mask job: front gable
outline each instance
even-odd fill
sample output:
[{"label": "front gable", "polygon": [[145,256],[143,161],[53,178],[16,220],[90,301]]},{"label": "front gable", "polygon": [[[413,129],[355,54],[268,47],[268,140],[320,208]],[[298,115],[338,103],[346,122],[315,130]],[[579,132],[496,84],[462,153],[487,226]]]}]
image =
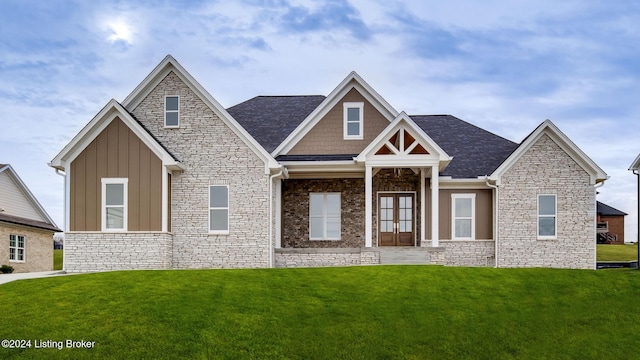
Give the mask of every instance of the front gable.
[{"label": "front gable", "polygon": [[[546,120],[535,129],[530,135],[526,137],[518,147],[494,172],[489,179],[500,185],[502,181],[502,177],[524,156],[537,146],[553,146],[562,151],[579,169],[584,171],[589,177],[589,184],[594,185],[597,183],[604,182],[608,177],[606,173],[549,120]],[[542,165],[551,166],[553,165],[548,158],[542,158]]]},{"label": "front gable", "polygon": [[[384,129],[389,125],[389,120],[364,96],[355,88],[352,88],[347,94],[337,101],[335,105],[323,116],[319,120],[293,147],[288,153],[288,155],[330,154],[358,154]],[[344,120],[344,104],[362,104],[363,115],[362,124],[362,139],[345,139]]]},{"label": "front gable", "polygon": [[[282,155],[299,155],[358,154],[392,121],[396,118],[399,113],[356,73],[352,71],[327,97],[271,154],[275,157]],[[349,138],[346,133],[347,106],[360,107],[362,110],[363,132],[360,136]]]}]

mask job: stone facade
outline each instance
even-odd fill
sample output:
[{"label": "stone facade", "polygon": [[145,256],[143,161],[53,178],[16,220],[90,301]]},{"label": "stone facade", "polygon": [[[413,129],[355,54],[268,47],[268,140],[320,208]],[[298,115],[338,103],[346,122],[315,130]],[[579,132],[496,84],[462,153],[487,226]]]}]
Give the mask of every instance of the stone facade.
[{"label": "stone facade", "polygon": [[295,249],[277,249],[275,255],[275,266],[283,268],[288,267],[314,267],[337,266],[344,266],[367,265],[379,264],[379,252],[371,250],[356,248],[317,248]]},{"label": "stone facade", "polygon": [[[174,73],[169,73],[132,112],[141,123],[185,165],[185,172],[173,174],[171,184],[171,223],[173,234],[173,268],[184,268],[265,267],[269,266],[269,177],[265,172],[265,163]],[[210,185],[229,185],[229,235],[210,235],[208,229],[208,189]],[[180,128],[164,128],[164,95],[180,95]]]},{"label": "stone facade", "polygon": [[[7,265],[14,268],[14,273],[48,271],[53,270],[53,231],[5,223],[0,223],[0,265]],[[9,261],[9,241],[10,235],[20,235],[25,237],[25,262]]]},{"label": "stone facade", "polygon": [[[595,225],[596,213],[595,190],[588,173],[545,133],[509,170],[503,175],[498,194],[499,221],[497,254],[499,267],[553,267],[593,269],[595,265]],[[557,239],[549,240],[537,239],[537,199],[539,194],[557,194]]]},{"label": "stone facade", "polygon": [[495,266],[495,241],[491,240],[440,240],[438,248],[432,248],[428,247],[432,264],[451,266]]},{"label": "stone facade", "polygon": [[172,235],[167,233],[151,232],[106,233],[96,232],[70,232],[65,234],[65,250],[64,267],[65,271],[73,273],[82,272],[117,270],[150,269],[172,269]]},{"label": "stone facade", "polygon": [[[282,181],[282,240],[281,247],[286,248],[358,248],[364,246],[365,214],[364,179],[318,179],[314,180],[300,179],[290,179]],[[327,241],[309,240],[309,194],[314,192],[339,192],[341,196],[341,240],[333,241]]]}]

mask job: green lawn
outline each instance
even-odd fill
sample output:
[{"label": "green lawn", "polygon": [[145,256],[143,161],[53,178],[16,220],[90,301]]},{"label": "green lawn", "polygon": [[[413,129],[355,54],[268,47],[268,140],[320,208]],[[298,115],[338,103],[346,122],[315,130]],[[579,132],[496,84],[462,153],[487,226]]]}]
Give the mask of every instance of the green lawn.
[{"label": "green lawn", "polygon": [[[628,358],[636,354],[640,329],[640,273],[636,270],[599,271],[587,270],[456,268],[433,266],[365,266],[345,268],[238,270],[139,271],[102,273],[11,282],[0,286],[1,339],[31,339],[31,349],[0,349],[1,359],[111,358],[164,359],[188,358],[337,359],[604,359]],[[93,349],[34,349],[35,341],[95,341]]]},{"label": "green lawn", "polygon": [[638,259],[638,248],[637,242],[633,244],[617,245],[597,245],[597,254],[596,256],[598,261],[629,261]]},{"label": "green lawn", "polygon": [[63,250],[59,249],[55,250],[54,251],[54,257],[53,262],[54,260],[54,266],[53,270],[62,270],[63,268]]}]

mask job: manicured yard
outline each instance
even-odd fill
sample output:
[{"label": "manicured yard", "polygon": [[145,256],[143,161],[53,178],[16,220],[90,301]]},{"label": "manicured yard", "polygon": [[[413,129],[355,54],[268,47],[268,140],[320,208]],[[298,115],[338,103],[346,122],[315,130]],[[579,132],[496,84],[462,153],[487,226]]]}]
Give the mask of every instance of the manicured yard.
[{"label": "manicured yard", "polygon": [[638,259],[638,243],[633,244],[617,245],[597,245],[596,256],[598,261],[629,261]]},{"label": "manicured yard", "polygon": [[63,268],[63,250],[61,249],[57,249],[55,250],[54,251],[54,270],[62,270]]},{"label": "manicured yard", "polygon": [[[434,266],[372,266],[368,267],[305,269],[146,271],[115,272],[19,281],[0,285],[1,339],[31,339],[31,349],[0,349],[0,358],[41,359],[70,358],[123,358],[174,359],[178,358],[351,359],[510,359],[623,359],[636,354],[640,327],[640,272],[636,270],[597,271],[589,270],[450,268]],[[35,341],[95,341],[93,349],[34,349]]]}]

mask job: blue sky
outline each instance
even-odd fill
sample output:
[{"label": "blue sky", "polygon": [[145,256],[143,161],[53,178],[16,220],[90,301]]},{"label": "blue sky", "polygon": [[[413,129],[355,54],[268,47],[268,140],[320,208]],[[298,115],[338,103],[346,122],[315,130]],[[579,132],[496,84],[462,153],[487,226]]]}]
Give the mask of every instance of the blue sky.
[{"label": "blue sky", "polygon": [[631,215],[627,217],[627,240],[636,239],[636,178],[627,169],[640,151],[640,21],[640,3],[633,1],[441,1],[347,0],[319,1],[255,0],[238,1],[47,1],[1,0],[0,11],[0,163],[10,163],[58,224],[63,225],[63,179],[46,165],[111,98],[122,101],[167,54],[171,54],[226,108],[257,95],[327,94],[354,69],[396,109],[412,114],[451,114],[518,143],[545,119],[550,119],[611,176],[597,198]]}]

